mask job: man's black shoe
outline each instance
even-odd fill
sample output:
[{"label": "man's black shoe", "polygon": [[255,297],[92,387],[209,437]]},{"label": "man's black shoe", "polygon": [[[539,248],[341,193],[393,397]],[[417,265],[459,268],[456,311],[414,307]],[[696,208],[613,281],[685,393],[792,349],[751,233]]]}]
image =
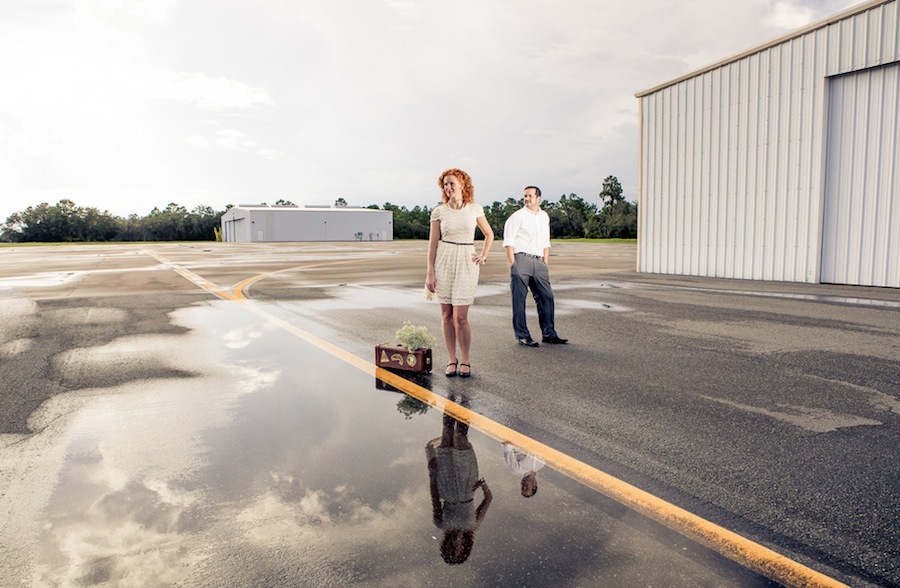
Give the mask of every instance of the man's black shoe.
[{"label": "man's black shoe", "polygon": [[535,341],[530,337],[522,338],[518,339],[518,344],[531,347],[538,347],[539,343]]},{"label": "man's black shoe", "polygon": [[568,339],[561,338],[557,336],[552,337],[546,337],[542,339],[542,343],[559,344],[568,344]]}]

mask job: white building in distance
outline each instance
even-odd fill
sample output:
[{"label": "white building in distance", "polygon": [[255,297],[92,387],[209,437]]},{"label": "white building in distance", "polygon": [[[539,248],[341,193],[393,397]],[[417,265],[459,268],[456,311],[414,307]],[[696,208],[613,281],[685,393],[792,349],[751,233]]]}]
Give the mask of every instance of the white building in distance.
[{"label": "white building in distance", "polygon": [[389,241],[393,239],[393,211],[350,207],[275,205],[238,205],[227,210],[221,218],[222,242],[288,242],[311,241]]},{"label": "white building in distance", "polygon": [[900,287],[900,12],[897,0],[873,0],[710,66],[639,93],[640,146],[638,271],[731,278]]}]

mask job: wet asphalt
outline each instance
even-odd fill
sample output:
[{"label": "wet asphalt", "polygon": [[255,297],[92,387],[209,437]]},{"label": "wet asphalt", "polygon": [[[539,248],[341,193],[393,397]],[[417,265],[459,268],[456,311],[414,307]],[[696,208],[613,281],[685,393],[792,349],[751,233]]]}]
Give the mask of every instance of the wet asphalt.
[{"label": "wet asphalt", "polygon": [[[768,580],[547,468],[539,471],[540,492],[528,500],[519,495],[519,479],[504,468],[501,444],[473,428],[468,432],[479,469],[494,493],[465,564],[448,566],[441,557],[442,531],[433,522],[425,444],[443,432],[440,412],[377,384],[338,359],[245,311],[241,303],[218,299],[146,254],[148,249],[226,290],[253,276],[267,275],[243,290],[254,305],[359,357],[367,358],[408,319],[439,334],[438,308],[423,299],[424,242],[407,243],[105,246],[0,249],[0,296],[7,317],[0,331],[0,551],[5,562],[1,585],[518,585],[529,582],[569,585],[766,585]],[[557,328],[569,346],[518,347],[511,330],[505,267],[498,247],[483,272],[478,300],[469,313],[473,329],[473,378],[448,379],[439,374],[447,356],[439,343],[434,350],[436,370],[422,385],[441,396],[462,399],[474,411],[850,585],[898,585],[900,552],[900,294],[897,290],[635,274],[633,245],[561,244],[555,247],[550,268],[557,299]],[[538,335],[532,305],[529,324]]]}]

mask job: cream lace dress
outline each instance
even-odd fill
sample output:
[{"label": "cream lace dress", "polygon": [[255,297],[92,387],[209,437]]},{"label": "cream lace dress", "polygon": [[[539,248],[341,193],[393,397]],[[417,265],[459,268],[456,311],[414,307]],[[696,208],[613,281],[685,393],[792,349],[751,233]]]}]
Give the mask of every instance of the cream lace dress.
[{"label": "cream lace dress", "polygon": [[431,211],[431,222],[440,221],[440,231],[441,237],[437,248],[434,266],[435,278],[437,283],[436,298],[440,303],[458,306],[470,305],[474,302],[475,292],[479,278],[480,266],[472,262],[472,256],[475,251],[473,243],[477,218],[484,215],[482,207],[474,203],[469,203],[459,210],[454,210],[445,204],[438,206]]}]

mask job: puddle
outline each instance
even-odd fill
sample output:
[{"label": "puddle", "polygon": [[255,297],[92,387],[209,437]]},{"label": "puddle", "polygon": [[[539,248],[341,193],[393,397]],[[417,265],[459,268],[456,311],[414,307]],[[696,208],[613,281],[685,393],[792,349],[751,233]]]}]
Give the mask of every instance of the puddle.
[{"label": "puddle", "polygon": [[616,305],[609,303],[589,300],[571,299],[561,299],[557,304],[557,310],[570,311],[574,309],[581,310],[597,310],[619,312],[626,312],[632,309],[620,305]]},{"label": "puddle", "polygon": [[49,287],[62,285],[76,280],[80,277],[80,272],[42,272],[25,276],[21,276],[0,278],[0,288],[42,287]]},{"label": "puddle", "polygon": [[20,276],[0,278],[0,289],[15,288],[43,288],[56,287],[80,281],[90,276],[105,274],[114,274],[144,272],[153,272],[168,269],[161,266],[149,266],[147,267],[132,267],[116,269],[97,269],[85,271],[49,272],[41,272]]},{"label": "puddle", "polygon": [[[770,582],[599,495],[547,467],[536,468],[537,493],[523,497],[523,468],[508,466],[509,448],[474,429],[469,429],[286,332],[260,324],[258,317],[231,303],[218,303],[178,312],[178,321],[201,333],[211,349],[197,350],[197,361],[213,362],[193,370],[211,376],[155,381],[123,393],[98,397],[72,417],[62,467],[41,519],[35,564],[27,581],[37,585],[121,586],[448,585],[485,586],[557,585],[674,586],[764,586]],[[468,484],[483,478],[491,496],[481,487],[472,491]],[[419,383],[427,387],[432,376],[419,376]]]},{"label": "puddle", "polygon": [[712,402],[718,402],[749,413],[767,416],[790,424],[811,432],[820,433],[832,432],[842,428],[847,428],[863,426],[878,426],[883,424],[882,422],[854,415],[838,413],[815,407],[794,406],[783,404],[776,405],[779,410],[768,409],[701,395],[699,397]]},{"label": "puddle", "polygon": [[[347,310],[367,310],[381,308],[436,308],[436,303],[425,300],[422,288],[413,288],[383,284],[336,284],[324,286],[316,286],[308,289],[323,291],[316,298],[308,297],[294,308],[295,313],[304,316],[316,316],[324,311]],[[508,295],[508,285],[479,285],[476,298],[484,298],[501,294]]]}]

